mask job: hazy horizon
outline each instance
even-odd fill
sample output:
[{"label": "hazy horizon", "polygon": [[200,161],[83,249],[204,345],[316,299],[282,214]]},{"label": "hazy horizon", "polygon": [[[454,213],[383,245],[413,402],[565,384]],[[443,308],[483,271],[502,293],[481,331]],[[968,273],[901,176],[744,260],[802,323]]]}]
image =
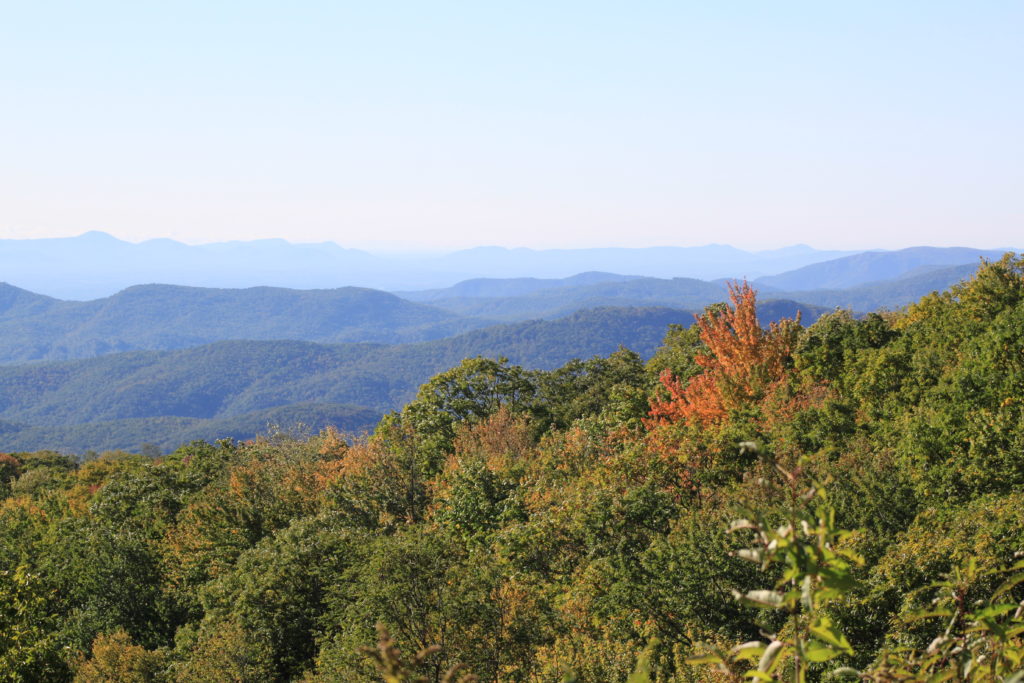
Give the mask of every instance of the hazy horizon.
[{"label": "hazy horizon", "polygon": [[997,259],[1015,247],[988,249],[936,247],[921,245],[908,251],[876,249],[844,251],[821,250],[805,245],[750,251],[721,243],[692,247],[617,247],[570,249],[539,249],[478,246],[459,250],[405,252],[351,249],[332,241],[312,243],[294,242],[282,238],[218,242],[191,245],[164,238],[131,242],[94,230],[75,237],[0,241],[0,280],[35,293],[76,301],[101,298],[138,284],[164,284],[218,288],[277,287],[300,289],[363,287],[394,292],[430,290],[478,279],[563,279],[586,273],[712,281],[722,279],[753,279],[785,273],[823,262],[862,271],[868,261],[886,260],[894,265],[877,272],[876,281],[907,270],[907,266],[934,267],[977,263],[978,258]]},{"label": "hazy horizon", "polygon": [[869,247],[845,249],[830,249],[807,243],[788,243],[758,248],[749,248],[741,245],[714,241],[692,244],[610,245],[602,245],[571,247],[539,247],[527,245],[512,246],[482,243],[450,248],[438,247],[426,247],[418,249],[407,248],[394,244],[378,248],[364,248],[347,245],[332,239],[306,241],[282,236],[232,239],[185,240],[164,236],[129,239],[107,231],[94,229],[68,234],[49,235],[37,237],[0,236],[0,240],[72,239],[94,234],[110,237],[121,242],[137,245],[149,242],[171,241],[187,246],[200,246],[236,243],[281,241],[293,246],[309,246],[332,244],[343,249],[361,251],[374,255],[393,257],[443,255],[478,249],[492,249],[538,251],[566,251],[608,249],[686,249],[713,247],[727,247],[754,254],[804,248],[816,251],[828,252],[832,251],[853,253],[871,251],[897,251],[908,248],[921,247],[954,247],[974,249],[1006,249],[1012,251],[1022,251],[1020,246],[1009,244],[981,245],[967,242],[945,245],[919,243],[895,248]]}]

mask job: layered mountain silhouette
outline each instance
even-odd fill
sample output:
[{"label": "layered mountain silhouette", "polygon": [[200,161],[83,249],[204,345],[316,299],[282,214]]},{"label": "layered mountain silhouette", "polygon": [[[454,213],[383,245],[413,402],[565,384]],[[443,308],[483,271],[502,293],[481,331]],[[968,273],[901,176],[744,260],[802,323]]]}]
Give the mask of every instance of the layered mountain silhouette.
[{"label": "layered mountain silhouette", "polygon": [[[688,325],[705,306],[726,299],[728,278],[653,277],[663,256],[704,257],[707,273],[733,257],[737,268],[754,261],[726,246],[691,250],[584,250],[560,252],[486,248],[433,258],[435,275],[474,262],[488,262],[494,276],[506,268],[536,268],[530,277],[474,277],[442,287],[388,292],[369,288],[202,287],[173,284],[134,285],[110,295],[80,300],[64,299],[5,283],[0,289],[0,451],[51,448],[80,452],[87,449],[138,448],[145,442],[167,449],[192,438],[249,438],[276,425],[318,429],[330,423],[354,432],[370,428],[383,412],[404,405],[427,378],[472,356],[505,357],[528,368],[551,369],[573,359],[609,354],[622,344],[648,358],[657,348],[670,324]],[[901,251],[846,254],[818,264],[805,262],[823,255],[806,247],[760,253],[761,264],[804,260],[797,269],[757,278],[762,323],[799,314],[806,325],[837,306],[861,313],[883,308],[897,308],[969,277],[982,258],[999,258],[1001,251],[920,247]],[[164,239],[133,245],[96,233],[69,240],[40,240],[0,241],[5,275],[20,272],[10,253],[29,264],[33,258],[66,265],[95,247],[106,254],[105,267],[132,274],[147,263],[145,254],[192,256],[203,253],[208,267],[242,257],[292,278],[298,262],[305,262],[310,280],[340,257],[368,269],[386,263],[377,257],[331,245],[291,245],[279,240],[190,247]],[[565,277],[541,276],[561,263],[599,263],[615,257],[623,271],[585,270]],[[649,259],[649,269],[630,272],[638,260]]]},{"label": "layered mountain silhouette", "polygon": [[[0,284],[0,363],[81,358],[139,349],[177,349],[229,339],[270,340],[290,339],[328,343],[361,342],[396,344],[437,339],[501,322],[556,318],[594,307],[660,306],[697,310],[726,297],[725,280],[708,281],[691,278],[657,278],[601,272],[587,272],[564,278],[476,278],[446,288],[392,293],[356,287],[316,290],[258,287],[242,289],[203,288],[168,285],[136,285],[110,296],[86,301],[69,301],[38,294],[7,284]],[[848,256],[754,281],[765,299],[799,300],[806,308],[839,306],[860,312],[899,307],[930,292],[944,289],[970,274],[982,258],[997,258],[1001,252],[923,247],[893,252],[873,252]]]},{"label": "layered mountain silhouette", "polygon": [[437,308],[405,300],[383,291],[350,287],[331,290],[298,290],[277,288],[217,289],[159,285],[139,285],[105,298],[85,302],[53,300],[0,283],[0,362],[78,358],[134,349],[176,349],[228,339],[294,339],[323,342],[367,342],[398,343],[441,338],[489,324]]},{"label": "layered mountain silhouette", "polygon": [[562,278],[593,270],[664,278],[681,277],[708,279],[776,274],[852,252],[819,251],[803,245],[753,253],[727,246],[543,250],[482,247],[438,255],[374,255],[360,250],[344,248],[333,242],[298,244],[276,239],[189,245],[163,238],[132,244],[96,230],[76,237],[32,240],[0,240],[0,279],[21,288],[65,299],[86,300],[108,296],[138,283],[159,283],[218,288],[265,286],[305,289],[357,286],[388,290],[412,290],[445,287],[473,278]]},{"label": "layered mountain silhouette", "polygon": [[900,277],[921,269],[930,269],[946,266],[972,264],[977,267],[981,258],[993,260],[999,259],[1006,250],[983,250],[963,248],[914,247],[891,252],[877,251],[856,254],[802,267],[789,272],[757,278],[754,282],[761,287],[768,287],[778,290],[801,291],[815,289],[842,289]]}]

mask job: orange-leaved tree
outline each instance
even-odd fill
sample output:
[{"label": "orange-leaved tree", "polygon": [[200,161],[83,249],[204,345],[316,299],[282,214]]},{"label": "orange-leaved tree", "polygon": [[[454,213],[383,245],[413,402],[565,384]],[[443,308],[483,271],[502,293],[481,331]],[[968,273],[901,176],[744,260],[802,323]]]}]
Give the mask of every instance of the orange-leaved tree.
[{"label": "orange-leaved tree", "polygon": [[795,341],[800,318],[771,323],[767,330],[761,327],[756,316],[756,291],[745,281],[740,284],[729,283],[730,306],[711,308],[695,319],[702,340],[709,352],[696,354],[695,361],[703,370],[684,384],[667,369],[661,373],[660,380],[665,392],[652,398],[648,428],[679,421],[713,423],[722,420],[730,410],[759,401],[785,378],[786,364]]}]

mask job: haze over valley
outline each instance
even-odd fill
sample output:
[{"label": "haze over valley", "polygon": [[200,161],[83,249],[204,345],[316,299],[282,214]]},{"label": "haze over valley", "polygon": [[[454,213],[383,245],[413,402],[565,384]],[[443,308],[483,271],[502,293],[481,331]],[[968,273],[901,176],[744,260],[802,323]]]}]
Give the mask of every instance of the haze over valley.
[{"label": "haze over valley", "polygon": [[[134,245],[97,232],[70,239],[0,240],[6,283],[0,284],[0,433],[9,450],[53,449],[69,452],[102,449],[137,449],[148,443],[167,451],[191,439],[251,438],[270,429],[301,426],[316,431],[330,424],[357,433],[370,429],[385,411],[400,409],[430,377],[471,357],[505,358],[530,370],[552,370],[572,360],[606,356],[622,346],[650,359],[671,325],[689,326],[705,307],[727,299],[727,284],[747,277],[760,293],[759,317],[764,324],[799,314],[805,326],[838,307],[860,315],[880,309],[897,309],[933,291],[941,291],[971,275],[982,259],[999,259],[1002,250],[920,247],[901,250],[836,253],[802,246],[752,253],[728,247],[554,250],[475,249],[444,255],[385,257],[328,245],[292,244],[282,240],[188,246],[162,239]],[[59,292],[113,291],[129,277],[140,278],[132,286],[94,298],[53,296]],[[369,282],[395,286],[413,281],[446,286],[386,291],[364,286]],[[209,287],[210,282],[255,285],[242,288]],[[465,274],[513,274],[517,277],[461,277]],[[175,283],[140,284],[163,276]]]}]

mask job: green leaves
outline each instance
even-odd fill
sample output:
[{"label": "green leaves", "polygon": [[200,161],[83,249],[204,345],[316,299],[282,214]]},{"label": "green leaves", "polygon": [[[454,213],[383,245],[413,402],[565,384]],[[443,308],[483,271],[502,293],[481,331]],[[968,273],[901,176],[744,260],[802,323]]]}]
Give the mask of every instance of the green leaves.
[{"label": "green leaves", "polygon": [[[996,590],[993,594],[993,598],[1002,597],[1010,592],[1016,586],[1024,582],[1024,572],[1020,572],[1014,574],[1006,579]],[[1024,561],[1021,561],[1008,568],[1006,571],[1016,571],[1024,568]]]},{"label": "green leaves", "polygon": [[791,502],[787,520],[781,524],[773,523],[759,510],[748,510],[745,516],[732,522],[728,531],[749,533],[756,545],[736,551],[734,556],[760,564],[765,571],[776,565],[784,568],[773,589],[733,591],[734,598],[744,606],[787,612],[788,622],[784,639],[776,636],[767,644],[756,641],[741,644],[728,653],[717,651],[686,660],[691,664],[713,664],[723,671],[734,671],[737,662],[757,659],[757,668],[746,671],[743,676],[751,680],[774,681],[777,669],[788,659],[797,680],[803,681],[809,664],[824,663],[843,655],[853,655],[853,647],[822,607],[855,588],[852,566],[863,564],[863,558],[840,545],[849,533],[835,528],[835,511],[829,504],[824,487],[816,483],[801,490],[797,473],[778,468]]},{"label": "green leaves", "polygon": [[[829,617],[824,615],[820,615],[809,625],[808,630],[819,641],[818,645],[823,648],[834,652],[833,656],[840,654],[852,654],[853,650],[850,644],[844,635],[838,630]],[[815,660],[818,661],[827,661],[825,660]]]},{"label": "green leaves", "polygon": [[885,673],[892,680],[915,680],[1024,681],[1024,602],[1001,602],[1022,580],[1020,573],[1014,573],[999,585],[988,600],[969,602],[968,595],[974,586],[997,576],[1014,572],[1022,567],[1020,562],[1008,568],[992,570],[981,570],[973,556],[964,566],[954,568],[946,580],[933,583],[931,588],[939,589],[932,608],[912,613],[904,619],[905,623],[941,619],[947,624],[942,634],[935,638],[923,652],[906,648],[885,652],[873,668],[873,674]]}]

